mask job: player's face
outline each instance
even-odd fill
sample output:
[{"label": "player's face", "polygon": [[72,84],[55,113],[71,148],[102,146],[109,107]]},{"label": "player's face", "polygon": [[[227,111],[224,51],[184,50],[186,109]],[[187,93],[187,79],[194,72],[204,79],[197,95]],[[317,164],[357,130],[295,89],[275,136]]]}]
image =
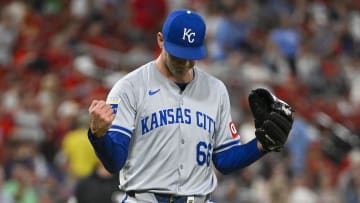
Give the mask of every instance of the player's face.
[{"label": "player's face", "polygon": [[165,60],[164,58],[165,65],[168,70],[172,75],[177,76],[181,76],[187,73],[188,73],[189,70],[193,68],[195,64],[195,60],[189,60],[178,58],[169,54],[166,51],[165,56]]}]

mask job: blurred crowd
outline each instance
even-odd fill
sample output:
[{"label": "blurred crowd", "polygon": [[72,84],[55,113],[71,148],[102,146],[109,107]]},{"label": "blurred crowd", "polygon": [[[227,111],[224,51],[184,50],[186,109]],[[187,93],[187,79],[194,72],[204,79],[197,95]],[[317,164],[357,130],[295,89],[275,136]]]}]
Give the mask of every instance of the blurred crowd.
[{"label": "blurred crowd", "polygon": [[184,8],[196,10],[203,15],[207,24],[207,59],[198,62],[198,66],[222,80],[228,88],[231,98],[233,119],[238,127],[241,138],[244,143],[253,138],[254,134],[253,120],[248,108],[247,96],[252,88],[266,87],[294,107],[295,121],[285,149],[280,153],[268,154],[254,164],[236,173],[225,176],[218,174],[219,185],[212,197],[219,203],[360,203],[360,90],[360,58],[360,0],[354,0],[36,0],[0,0],[0,203],[119,203],[123,192],[117,190],[118,178],[108,173],[97,159],[86,137],[88,125],[87,109],[92,99],[104,99],[112,85],[125,74],[142,64],[155,58],[159,52],[156,42],[156,33],[160,30],[164,18],[171,9]]}]

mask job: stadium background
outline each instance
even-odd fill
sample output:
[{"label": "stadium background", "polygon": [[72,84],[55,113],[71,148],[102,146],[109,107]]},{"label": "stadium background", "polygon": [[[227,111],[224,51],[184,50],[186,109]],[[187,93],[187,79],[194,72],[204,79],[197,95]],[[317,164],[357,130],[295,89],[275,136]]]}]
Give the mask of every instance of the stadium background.
[{"label": "stadium background", "polygon": [[[138,66],[156,57],[159,51],[156,45],[156,32],[160,30],[161,22],[169,10],[185,7],[198,11],[204,16],[207,24],[207,37],[208,57],[198,63],[200,67],[224,81],[230,92],[234,118],[244,143],[254,134],[253,122],[247,106],[247,95],[252,88],[260,86],[267,87],[295,107],[296,119],[284,152],[270,154],[248,168],[227,176],[219,175],[219,185],[213,196],[218,203],[360,203],[360,197],[360,90],[360,0],[354,0],[192,0],[26,0],[22,1],[0,0],[0,203],[48,203],[75,202],[75,196],[89,196],[101,193],[101,188],[112,193],[116,188],[107,185],[117,182],[116,177],[109,178],[105,172],[95,180],[92,174],[95,166],[101,169],[85,137],[87,126],[87,109],[92,99],[105,97],[108,90],[115,81]],[[114,201],[118,200],[121,193],[115,192],[111,196]],[[88,181],[98,185],[81,184],[86,176]]]}]

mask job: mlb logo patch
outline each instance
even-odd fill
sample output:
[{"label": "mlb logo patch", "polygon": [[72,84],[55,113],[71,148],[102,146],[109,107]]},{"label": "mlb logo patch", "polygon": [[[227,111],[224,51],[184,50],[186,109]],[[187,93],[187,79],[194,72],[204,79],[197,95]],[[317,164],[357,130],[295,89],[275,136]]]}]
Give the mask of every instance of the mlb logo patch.
[{"label": "mlb logo patch", "polygon": [[118,106],[118,104],[110,104],[110,105],[113,110],[114,114],[118,113],[117,112]]},{"label": "mlb logo patch", "polygon": [[116,114],[118,109],[118,106],[120,102],[120,98],[116,97],[110,97],[108,98],[106,103],[110,105],[113,110],[113,113]]},{"label": "mlb logo patch", "polygon": [[229,124],[230,131],[232,136],[234,139],[238,137],[238,135],[235,124],[231,121]]}]

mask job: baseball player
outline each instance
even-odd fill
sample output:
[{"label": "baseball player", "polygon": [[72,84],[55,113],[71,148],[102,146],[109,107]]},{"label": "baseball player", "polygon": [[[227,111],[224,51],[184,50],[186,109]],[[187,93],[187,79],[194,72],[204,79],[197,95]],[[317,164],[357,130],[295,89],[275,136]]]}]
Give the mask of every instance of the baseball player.
[{"label": "baseball player", "polygon": [[156,60],[150,62],[138,68],[121,79],[116,83],[109,93],[106,101],[94,100],[89,107],[90,125],[88,136],[98,156],[109,172],[119,173],[120,189],[126,192],[122,202],[127,203],[147,202],[156,203],[199,203],[210,202],[210,195],[217,185],[217,180],[214,172],[214,168],[225,174],[235,171],[252,163],[270,151],[279,151],[285,142],[291,127],[292,121],[290,107],[267,91],[263,89],[252,92],[251,102],[255,120],[257,138],[242,145],[230,114],[230,104],[227,89],[222,82],[199,69],[196,65],[196,60],[206,57],[205,38],[206,25],[202,17],[193,11],[183,9],[171,12],[166,19],[161,32],[157,33],[157,42],[162,51]]}]

